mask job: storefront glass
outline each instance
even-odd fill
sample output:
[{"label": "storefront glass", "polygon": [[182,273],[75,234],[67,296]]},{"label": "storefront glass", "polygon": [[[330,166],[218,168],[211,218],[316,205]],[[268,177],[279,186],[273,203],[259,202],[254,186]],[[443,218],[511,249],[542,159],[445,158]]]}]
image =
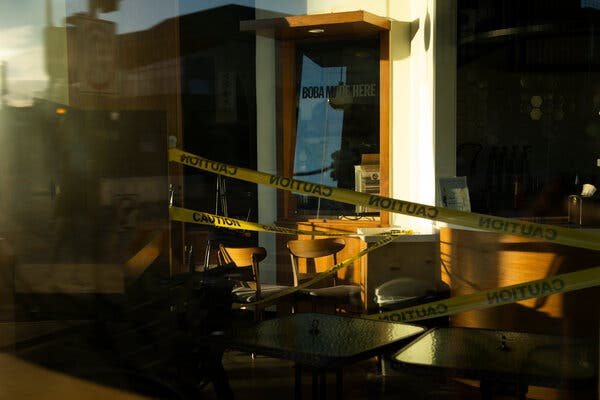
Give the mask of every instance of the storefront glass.
[{"label": "storefront glass", "polygon": [[[269,247],[261,282],[266,285],[293,285],[287,241],[329,231],[342,232],[346,243],[335,261],[349,261],[329,277],[357,303],[345,308],[327,301],[316,305],[332,314],[379,317],[382,296],[375,298],[375,290],[394,280],[410,303],[443,298],[456,293],[499,287],[534,265],[536,278],[597,264],[597,252],[533,241],[508,242],[491,231],[484,235],[476,229],[439,236],[436,204],[411,204],[422,193],[434,199],[438,174],[466,177],[472,212],[568,224],[567,198],[591,183],[600,189],[599,8],[595,1],[466,1],[425,0],[377,2],[134,0],[24,0],[0,2],[0,367],[0,398],[81,398],[100,389],[99,398],[132,398],[123,392],[164,399],[231,398],[222,362],[225,334],[264,318],[287,316],[314,306],[302,296],[304,309],[283,301],[267,305],[263,317],[244,304],[233,307],[233,281],[241,287],[237,267],[215,256],[219,244]],[[501,318],[487,313],[478,323],[487,329],[538,329],[555,334],[594,336],[581,363],[586,382],[597,385],[597,339],[598,319],[579,311],[582,304],[595,304],[595,292],[571,297],[561,303],[546,295],[504,308]],[[399,193],[407,197],[379,202],[399,208],[391,211],[278,190],[168,161],[168,150],[173,147],[216,162],[302,181],[391,197]],[[479,386],[431,382],[403,372],[389,379],[374,362],[350,371],[346,398],[394,398],[409,391],[416,397],[480,398]],[[244,354],[226,366],[239,399],[290,396],[294,377],[289,361]],[[212,217],[198,218],[198,211],[260,224],[262,231],[216,228]],[[315,318],[302,334],[335,353],[337,343],[320,341],[319,333],[332,329]],[[389,217],[396,212],[424,220],[428,230],[420,233]],[[196,212],[191,223],[171,219],[172,205]],[[361,330],[341,338],[359,349],[372,330]],[[452,27],[457,16],[458,35],[441,38],[440,27]],[[444,315],[422,324],[447,324],[461,319]],[[553,349],[544,367],[559,376]],[[287,330],[278,337],[293,344],[299,331]],[[323,264],[301,264],[308,274],[324,270]],[[452,87],[456,67],[456,99],[437,89]],[[456,126],[442,126],[456,105]],[[481,273],[481,263],[508,270]],[[429,317],[445,306],[414,312]],[[440,63],[457,52],[457,65]],[[298,26],[286,25],[285,16],[295,16]],[[32,376],[48,377],[50,384],[39,384]],[[379,240],[391,228],[395,240]],[[559,347],[560,356],[581,354]],[[440,77],[452,77],[452,84],[440,85]],[[381,354],[369,348],[369,363]],[[254,368],[267,358],[266,372]],[[588,199],[599,205],[597,192]]]},{"label": "storefront glass", "polygon": [[[319,44],[298,46],[297,62],[298,80],[298,110],[294,164],[294,176],[298,179],[325,185],[378,194],[379,126],[379,68],[378,41],[336,41]],[[352,205],[320,199],[305,195],[298,195],[297,206],[299,213],[319,216],[332,215],[356,214],[356,208]],[[364,183],[368,179],[369,189]],[[369,171],[361,171],[370,167]]]},{"label": "storefront glass", "polygon": [[473,211],[516,217],[542,217],[567,218],[568,195],[581,194],[584,183],[598,185],[600,170],[598,163],[600,145],[599,124],[598,66],[599,58],[596,44],[599,38],[596,28],[600,12],[594,2],[564,1],[560,2],[514,1],[480,2],[458,1],[457,102],[457,174],[467,177]]}]

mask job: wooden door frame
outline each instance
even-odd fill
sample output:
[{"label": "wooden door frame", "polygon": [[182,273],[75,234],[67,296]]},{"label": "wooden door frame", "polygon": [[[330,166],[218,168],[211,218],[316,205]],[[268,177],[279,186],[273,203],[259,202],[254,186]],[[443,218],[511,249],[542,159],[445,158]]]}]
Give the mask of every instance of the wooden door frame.
[{"label": "wooden door frame", "polygon": [[[276,120],[277,132],[278,174],[287,177],[292,177],[293,171],[297,121],[296,108],[297,96],[296,83],[296,48],[297,38],[279,40],[277,50],[276,86],[277,94],[277,101]],[[383,30],[378,35],[380,56],[379,63],[379,80],[380,84],[379,97],[380,175],[380,196],[389,196],[390,156],[390,69],[390,45],[389,30]],[[299,220],[294,216],[295,204],[294,199],[289,191],[278,191],[277,200],[278,220],[282,221]],[[389,212],[380,211],[380,225],[389,226]],[[339,37],[328,37],[321,40],[339,40]],[[359,35],[355,39],[361,39],[365,37]]]}]

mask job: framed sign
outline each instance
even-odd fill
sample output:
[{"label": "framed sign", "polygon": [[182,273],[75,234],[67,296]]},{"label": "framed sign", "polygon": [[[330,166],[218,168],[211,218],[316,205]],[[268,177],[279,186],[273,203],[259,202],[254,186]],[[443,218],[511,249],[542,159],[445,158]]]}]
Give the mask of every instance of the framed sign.
[{"label": "framed sign", "polygon": [[443,177],[439,178],[440,191],[441,195],[441,202],[443,207],[455,209],[463,211],[471,211],[470,199],[466,176],[460,177]]}]

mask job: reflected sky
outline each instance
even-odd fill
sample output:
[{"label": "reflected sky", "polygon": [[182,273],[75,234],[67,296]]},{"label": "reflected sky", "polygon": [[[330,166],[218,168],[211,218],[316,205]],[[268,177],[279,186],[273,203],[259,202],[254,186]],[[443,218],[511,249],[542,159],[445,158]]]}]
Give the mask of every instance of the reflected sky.
[{"label": "reflected sky", "polygon": [[[48,22],[55,26],[65,26],[65,16],[88,12],[88,0],[21,0],[17,1],[0,1],[0,62],[6,66],[7,88],[0,88],[8,91],[7,97],[16,105],[27,105],[31,98],[45,90],[48,80],[48,76],[45,69],[44,30]],[[98,18],[115,22],[117,34],[145,30],[175,16],[187,14],[232,4],[254,7],[254,0],[227,1],[217,0],[119,0],[118,11],[97,14]],[[50,12],[46,12],[48,4]]]},{"label": "reflected sky", "polygon": [[[340,149],[343,123],[343,111],[334,109],[329,105],[327,97],[315,96],[301,96],[299,102],[295,163],[294,173],[306,174],[312,171],[322,171],[322,172],[301,176],[304,180],[321,184],[337,186],[337,182],[332,179],[329,169],[333,162],[332,154]],[[342,81],[346,81],[346,67],[322,67],[305,55],[302,66],[301,88],[321,88],[335,86]]]}]

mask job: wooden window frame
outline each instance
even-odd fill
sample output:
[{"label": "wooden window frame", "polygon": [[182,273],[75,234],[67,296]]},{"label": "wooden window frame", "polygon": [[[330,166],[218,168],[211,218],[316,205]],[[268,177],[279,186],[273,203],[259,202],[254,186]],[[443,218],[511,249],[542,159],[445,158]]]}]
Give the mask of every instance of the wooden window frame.
[{"label": "wooden window frame", "polygon": [[[295,16],[247,21],[240,22],[240,29],[271,36],[277,39],[276,57],[277,61],[276,72],[276,94],[277,166],[277,174],[292,178],[293,172],[296,137],[297,90],[296,85],[296,48],[298,43],[321,43],[325,41],[379,39],[379,80],[380,84],[379,103],[380,195],[389,197],[390,141],[390,37],[391,20],[363,11],[350,11],[346,12]],[[306,217],[300,217],[295,214],[295,200],[289,191],[277,191],[278,221],[306,221]],[[378,226],[389,226],[390,217],[388,212],[380,211]],[[322,29],[321,33],[316,34],[309,32],[317,28]]]}]

